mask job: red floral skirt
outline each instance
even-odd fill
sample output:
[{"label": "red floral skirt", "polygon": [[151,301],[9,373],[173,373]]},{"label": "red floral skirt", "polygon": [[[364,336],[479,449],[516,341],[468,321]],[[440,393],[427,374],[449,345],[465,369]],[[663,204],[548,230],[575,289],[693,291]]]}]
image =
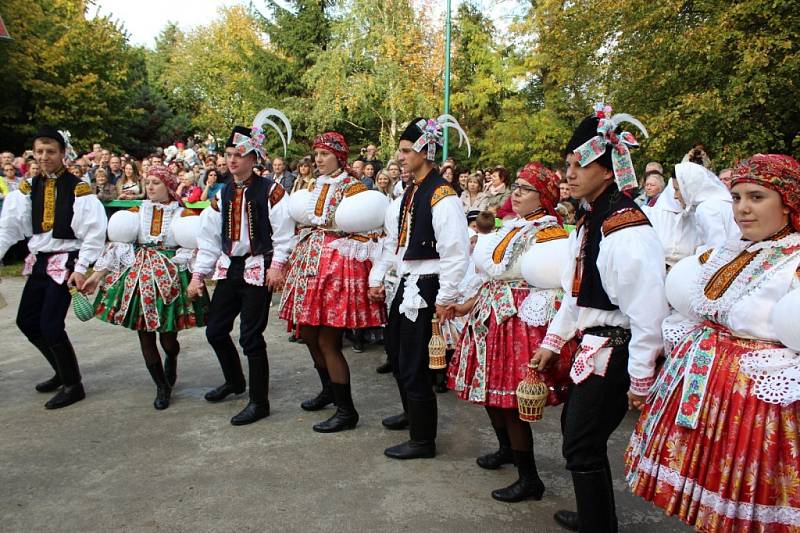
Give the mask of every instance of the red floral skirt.
[{"label": "red floral skirt", "polygon": [[[448,386],[459,398],[476,404],[502,408],[517,408],[516,388],[527,375],[529,361],[539,347],[547,332],[547,326],[529,326],[515,314],[497,325],[494,308],[489,313],[488,320],[478,321],[475,317],[479,314],[473,311],[469,316],[447,370]],[[573,341],[564,346],[559,357],[542,376],[550,389],[547,405],[558,405],[564,401],[570,381],[569,374],[572,359],[577,344]],[[517,310],[529,293],[529,288],[512,288],[513,300]],[[476,306],[488,301],[484,298],[480,298]],[[482,324],[489,327],[487,332],[481,329]]]},{"label": "red floral skirt", "polygon": [[[708,373],[704,399],[698,402],[692,393],[685,402],[681,400],[684,378],[679,377],[674,390],[663,402],[659,400],[659,389],[670,386],[670,380],[660,377],[638,422],[626,454],[626,466],[628,481],[634,493],[652,502],[700,531],[709,532],[799,532],[800,526],[800,401],[785,406],[763,402],[753,392],[754,382],[739,369],[740,356],[755,350],[774,347],[761,342],[736,338],[719,331],[709,329],[699,348],[716,351]],[[685,342],[678,346],[670,358],[692,358],[692,344]],[[680,409],[683,416],[697,416],[697,427],[693,429],[675,423]],[[691,370],[704,371],[693,364]]]},{"label": "red floral skirt", "polygon": [[280,305],[279,317],[288,322],[290,330],[303,325],[356,329],[382,326],[386,320],[385,304],[368,300],[368,278],[372,262],[348,258],[328,245],[340,236],[317,230],[299,242],[289,258],[290,266]]}]

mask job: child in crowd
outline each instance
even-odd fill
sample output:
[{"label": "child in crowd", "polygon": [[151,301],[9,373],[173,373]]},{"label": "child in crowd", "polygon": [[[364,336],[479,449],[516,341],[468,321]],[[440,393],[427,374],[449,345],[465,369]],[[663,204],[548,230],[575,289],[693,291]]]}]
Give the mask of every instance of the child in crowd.
[{"label": "child in crowd", "polygon": [[476,227],[476,231],[481,234],[487,234],[492,232],[496,229],[495,222],[495,218],[494,214],[489,211],[481,211],[477,216],[475,221]]}]

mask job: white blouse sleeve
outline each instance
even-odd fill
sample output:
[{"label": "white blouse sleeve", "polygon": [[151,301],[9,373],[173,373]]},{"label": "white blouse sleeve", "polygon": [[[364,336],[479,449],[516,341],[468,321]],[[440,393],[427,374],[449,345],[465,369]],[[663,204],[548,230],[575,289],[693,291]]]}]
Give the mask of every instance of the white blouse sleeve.
[{"label": "white blouse sleeve", "polygon": [[647,394],[654,379],[656,358],[663,352],[662,323],[669,313],[664,287],[665,273],[665,263],[662,245],[651,226],[636,226],[614,232],[601,241],[597,263],[604,288],[610,299],[630,320],[631,336],[629,351],[628,371],[631,379],[631,391],[640,395]]},{"label": "white blouse sleeve", "polygon": [[560,352],[564,345],[577,334],[578,311],[577,298],[572,296],[572,287],[574,275],[575,261],[578,251],[580,239],[582,239],[582,229],[571,232],[568,241],[568,260],[561,279],[561,283],[564,293],[559,309],[549,325],[547,333],[540,347],[556,352]]},{"label": "white blouse sleeve", "polygon": [[16,243],[32,235],[31,208],[31,201],[30,196],[22,193],[18,190],[14,190],[7,195],[3,203],[2,210],[0,217],[0,259],[7,253],[8,249]]},{"label": "white blouse sleeve", "polygon": [[207,207],[200,213],[200,229],[197,240],[198,248],[196,261],[194,267],[194,273],[202,277],[208,277],[213,271],[217,261],[222,253],[222,244],[221,240],[222,224],[222,218],[220,213],[211,207]]},{"label": "white blouse sleeve", "polygon": [[[289,256],[294,238],[295,223],[289,212],[289,202],[287,194],[273,205],[270,205],[269,216],[272,232],[273,256],[270,268],[282,268]],[[277,187],[277,184],[272,187]]]},{"label": "white blouse sleeve", "polygon": [[382,246],[379,258],[373,264],[369,276],[369,287],[381,287],[386,273],[394,267],[397,261],[396,250],[398,238],[398,229],[400,205],[402,202],[402,197],[398,197],[390,205],[386,213],[384,223],[384,231],[385,235],[382,241]]},{"label": "white blouse sleeve", "polygon": [[73,206],[74,214],[71,225],[76,237],[81,241],[81,245],[75,267],[75,271],[79,273],[85,273],[90,265],[97,261],[104,249],[108,219],[103,205],[94,194],[76,197]]},{"label": "white blouse sleeve", "polygon": [[459,284],[464,277],[469,260],[469,241],[466,222],[461,201],[457,196],[453,195],[444,198],[434,205],[432,209],[432,221],[435,237],[437,242],[436,247],[440,259],[439,290],[436,300],[437,306],[457,302],[459,298]]}]

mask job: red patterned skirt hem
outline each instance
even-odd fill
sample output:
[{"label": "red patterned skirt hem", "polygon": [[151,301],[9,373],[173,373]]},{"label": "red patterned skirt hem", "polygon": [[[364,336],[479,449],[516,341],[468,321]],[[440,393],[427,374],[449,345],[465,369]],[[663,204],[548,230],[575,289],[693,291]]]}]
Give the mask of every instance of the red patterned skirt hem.
[{"label": "red patterned skirt hem", "polygon": [[[716,343],[716,354],[709,373],[704,400],[701,404],[696,429],[679,426],[675,421],[681,402],[682,380],[677,386],[659,413],[651,413],[649,405],[641,414],[626,454],[626,468],[632,491],[700,531],[709,532],[740,532],[745,531],[794,532],[800,531],[800,426],[800,401],[785,406],[763,402],[754,395],[754,382],[739,369],[740,356],[754,350],[753,342],[720,335]],[[650,416],[660,416],[640,457],[645,422]],[[672,356],[688,357],[692,354],[684,353]]]}]

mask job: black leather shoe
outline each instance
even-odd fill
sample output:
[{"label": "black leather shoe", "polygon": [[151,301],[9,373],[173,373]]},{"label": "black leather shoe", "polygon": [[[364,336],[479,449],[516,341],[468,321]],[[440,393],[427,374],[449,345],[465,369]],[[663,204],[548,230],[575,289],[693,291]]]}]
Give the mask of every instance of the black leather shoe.
[{"label": "black leather shoe", "polygon": [[167,355],[164,361],[164,372],[167,382],[170,387],[174,387],[177,379],[177,356],[174,357]]},{"label": "black leather shoe", "polygon": [[530,498],[537,501],[541,500],[545,489],[543,482],[538,478],[520,478],[510,486],[492,491],[491,496],[496,500],[504,502],[519,502]]},{"label": "black leather shoe", "polygon": [[246,384],[243,383],[239,385],[231,385],[226,382],[222,385],[206,393],[204,397],[208,402],[218,402],[223,400],[228,396],[232,394],[236,395],[244,393],[246,389]]},{"label": "black leather shoe", "polygon": [[57,374],[51,378],[36,385],[35,388],[36,391],[42,393],[46,393],[55,391],[62,385],[62,381]]},{"label": "black leather shoe", "polygon": [[436,455],[435,441],[414,441],[410,440],[403,443],[385,449],[384,454],[390,458],[403,460],[407,459],[432,458]]},{"label": "black leather shoe", "polygon": [[45,409],[59,409],[75,403],[85,398],[85,392],[81,383],[71,386],[63,386],[45,405]]},{"label": "black leather shoe", "polygon": [[334,403],[333,393],[330,386],[323,388],[321,392],[316,397],[305,400],[300,405],[303,410],[308,411],[318,411],[323,409],[329,405]]},{"label": "black leather shoe", "polygon": [[506,464],[513,464],[514,462],[511,448],[501,446],[497,451],[478,457],[476,460],[477,465],[482,468],[491,470],[495,470]]},{"label": "black leather shoe", "polygon": [[355,428],[359,420],[359,414],[354,410],[349,410],[338,408],[335,414],[326,420],[316,424],[312,428],[315,432],[324,433],[330,433],[353,429]]},{"label": "black leather shoe", "polygon": [[157,387],[157,394],[153,404],[156,410],[163,410],[170,406],[171,387],[166,387]]},{"label": "black leather shoe", "polygon": [[391,373],[392,371],[392,367],[391,362],[387,359],[383,364],[376,368],[376,372],[380,374],[384,374]]},{"label": "black leather shoe", "polygon": [[386,417],[382,420],[382,424],[386,429],[393,430],[403,430],[409,427],[409,421],[406,413],[404,411],[403,413],[396,415]]},{"label": "black leather shoe", "polygon": [[555,522],[563,528],[575,532],[579,531],[578,513],[576,512],[564,510],[559,510],[554,515]]},{"label": "black leather shoe", "polygon": [[247,425],[269,416],[270,412],[270,408],[269,404],[256,404],[250,401],[245,408],[231,419],[231,425],[238,426]]}]

